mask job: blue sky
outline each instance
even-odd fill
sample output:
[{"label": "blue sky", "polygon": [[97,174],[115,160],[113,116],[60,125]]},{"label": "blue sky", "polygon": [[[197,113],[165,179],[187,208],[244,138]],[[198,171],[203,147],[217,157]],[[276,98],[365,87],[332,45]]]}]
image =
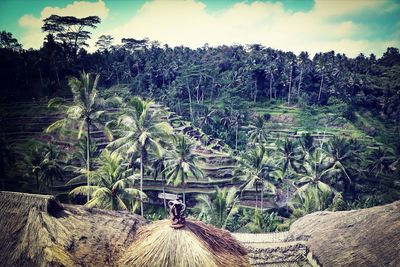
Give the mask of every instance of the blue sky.
[{"label": "blue sky", "polygon": [[244,44],[258,43],[275,48],[294,52],[307,51],[311,53],[334,50],[339,53],[345,53],[350,56],[355,56],[360,53],[368,54],[372,53],[381,56],[388,46],[400,47],[400,1],[390,0],[299,0],[285,1],[195,0],[154,0],[150,1],[140,0],[87,0],[83,1],[57,0],[0,0],[0,29],[12,32],[25,48],[39,48],[42,44],[44,35],[41,31],[42,20],[52,14],[80,16],[98,15],[103,21],[93,32],[92,45],[101,34],[109,34],[114,36],[117,43],[122,37],[142,38],[146,37],[172,46],[179,45],[198,47],[207,43],[212,46],[237,43]]}]

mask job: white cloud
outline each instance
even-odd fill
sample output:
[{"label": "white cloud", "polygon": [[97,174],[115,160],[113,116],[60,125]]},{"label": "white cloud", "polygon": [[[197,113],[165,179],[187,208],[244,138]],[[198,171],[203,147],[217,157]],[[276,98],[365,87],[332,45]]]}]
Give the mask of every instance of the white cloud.
[{"label": "white cloud", "polygon": [[258,43],[280,49],[293,51],[297,53],[304,50],[312,53],[331,50],[353,56],[361,52],[366,53],[382,53],[388,44],[399,45],[399,40],[379,41],[369,41],[362,38],[363,32],[367,34],[369,29],[364,26],[357,24],[350,20],[339,20],[343,16],[370,10],[376,10],[380,12],[392,10],[390,2],[369,0],[355,1],[316,0],[314,8],[307,12],[286,12],[281,2],[272,3],[268,2],[238,3],[223,11],[215,14],[207,13],[205,4],[194,0],[181,1],[177,0],[173,1],[155,0],[144,4],[128,23],[119,26],[107,33],[113,35],[118,40],[127,37],[142,38],[146,37],[171,45],[184,45],[197,48],[207,42],[211,45],[215,45],[239,43],[243,44]]},{"label": "white cloud", "polygon": [[[129,11],[129,1],[125,9],[133,14],[130,20],[107,31],[95,30],[90,44],[94,44],[98,36],[105,34],[113,35],[116,41],[120,41],[123,37],[143,38],[147,37],[151,40],[156,40],[173,46],[182,45],[193,47],[199,47],[207,43],[213,46],[233,43],[247,44],[258,43],[275,48],[294,52],[307,51],[311,53],[334,50],[339,53],[345,53],[349,56],[355,56],[361,52],[365,54],[375,53],[379,56],[389,46],[400,46],[399,27],[385,40],[369,41],[372,30],[365,25],[356,23],[350,19],[352,15],[367,11],[379,14],[392,11],[399,6],[388,0],[377,1],[373,0],[354,1],[322,0],[315,0],[315,5],[310,11],[304,12],[287,11],[281,2],[266,2],[238,3],[222,11],[211,13],[207,11],[206,5],[199,0],[154,0],[146,2],[139,10],[133,9]],[[44,35],[40,29],[43,19],[53,14],[82,17],[92,15],[96,15],[103,19],[108,16],[109,11],[104,2],[100,0],[96,2],[77,1],[65,7],[47,7],[42,10],[40,17],[27,14],[19,19],[19,24],[26,31],[21,41],[25,48],[32,47],[37,48],[42,44]],[[101,28],[108,29],[106,20]]]},{"label": "white cloud", "polygon": [[69,16],[74,16],[80,18],[90,16],[98,16],[102,19],[105,19],[109,15],[109,10],[105,5],[104,1],[100,0],[97,2],[92,2],[76,1],[64,7],[45,7],[41,12],[40,17],[36,17],[30,14],[25,15],[20,18],[18,22],[23,31],[21,42],[25,48],[38,48],[42,45],[45,35],[41,30],[43,24],[42,20],[52,15]]}]

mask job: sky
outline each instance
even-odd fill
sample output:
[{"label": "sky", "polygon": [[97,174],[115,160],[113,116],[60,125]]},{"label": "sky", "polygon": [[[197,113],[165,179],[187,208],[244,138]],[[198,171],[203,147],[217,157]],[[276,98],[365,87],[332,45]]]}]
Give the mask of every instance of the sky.
[{"label": "sky", "polygon": [[333,50],[337,53],[344,53],[352,58],[361,53],[368,55],[373,53],[379,57],[385,52],[387,47],[400,47],[400,0],[271,0],[259,1],[243,0],[99,0],[0,0],[0,30],[10,31],[26,49],[41,47],[45,35],[41,30],[42,20],[52,15],[84,17],[95,15],[100,17],[102,21],[97,29],[92,30],[92,38],[89,42],[91,51],[95,50],[94,44],[100,35],[112,35],[118,44],[122,38],[145,38],[172,46],[184,45],[194,48],[203,46],[206,42],[211,46],[239,44],[261,44],[265,46],[297,53],[307,51],[311,54]]}]

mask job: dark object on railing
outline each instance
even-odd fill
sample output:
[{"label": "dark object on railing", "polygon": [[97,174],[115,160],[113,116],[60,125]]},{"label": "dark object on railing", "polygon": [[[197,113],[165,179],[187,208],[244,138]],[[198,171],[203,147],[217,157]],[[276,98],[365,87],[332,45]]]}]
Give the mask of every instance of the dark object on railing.
[{"label": "dark object on railing", "polygon": [[177,199],[176,200],[170,201],[168,202],[170,218],[171,222],[171,227],[174,228],[181,228],[185,226],[185,219],[184,212],[186,208],[186,206],[181,200]]}]

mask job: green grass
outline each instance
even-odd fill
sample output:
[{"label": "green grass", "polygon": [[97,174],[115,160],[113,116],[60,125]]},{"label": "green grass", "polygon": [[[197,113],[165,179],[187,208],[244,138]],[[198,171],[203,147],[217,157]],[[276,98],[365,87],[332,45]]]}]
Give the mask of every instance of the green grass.
[{"label": "green grass", "polygon": [[354,123],[354,127],[357,127],[361,133],[362,131],[368,130],[372,132],[374,136],[373,136],[376,141],[380,143],[383,143],[390,146],[395,143],[398,142],[399,134],[396,130],[397,130],[394,124],[390,123],[384,123],[377,117],[372,115],[370,111],[364,110],[360,110],[354,114],[356,119]]}]

